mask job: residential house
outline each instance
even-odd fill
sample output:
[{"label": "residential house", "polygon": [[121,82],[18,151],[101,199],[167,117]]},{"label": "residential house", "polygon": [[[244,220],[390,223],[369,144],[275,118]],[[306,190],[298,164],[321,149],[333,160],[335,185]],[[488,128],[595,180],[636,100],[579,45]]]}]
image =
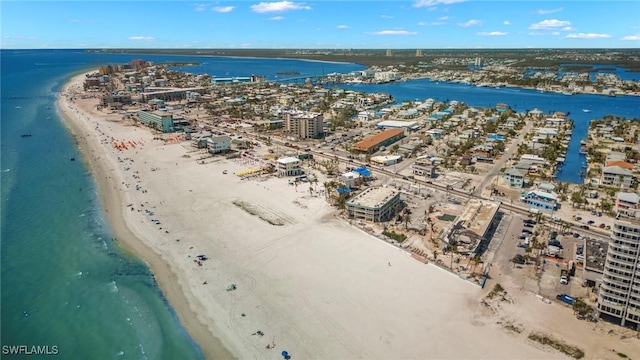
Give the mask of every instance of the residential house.
[{"label": "residential house", "polygon": [[514,167],[506,169],[503,175],[503,182],[513,188],[523,188],[525,185],[525,177],[526,173]]},{"label": "residential house", "polygon": [[557,197],[556,193],[537,190],[533,190],[526,193],[521,196],[521,201],[531,205],[532,206],[540,209],[549,210],[555,210],[557,206]]},{"label": "residential house", "polygon": [[427,178],[434,178],[436,175],[435,169],[436,167],[432,165],[424,165],[414,164],[412,167],[414,175],[423,176]]},{"label": "residential house", "polygon": [[622,188],[632,188],[634,183],[634,177],[631,171],[622,167],[618,166],[607,166],[602,169],[601,182],[599,182],[603,185],[615,186]]},{"label": "residential house", "polygon": [[301,162],[298,158],[292,157],[284,157],[286,158],[281,158],[277,160],[277,171],[280,176],[297,176],[302,174],[301,166]]},{"label": "residential house", "polygon": [[640,209],[640,197],[637,193],[627,192],[618,192],[616,195],[616,200],[615,207],[617,212],[622,214],[626,216],[637,213],[638,209]]},{"label": "residential house", "polygon": [[224,135],[218,136],[207,138],[207,147],[209,152],[213,154],[229,151],[231,147],[231,140],[229,136]]}]

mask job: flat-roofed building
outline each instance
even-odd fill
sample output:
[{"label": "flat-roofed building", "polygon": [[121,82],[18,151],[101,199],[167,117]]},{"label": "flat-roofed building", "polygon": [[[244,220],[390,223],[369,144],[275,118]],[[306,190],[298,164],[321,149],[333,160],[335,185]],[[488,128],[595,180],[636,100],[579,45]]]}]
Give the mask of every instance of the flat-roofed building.
[{"label": "flat-roofed building", "polygon": [[640,327],[640,274],[637,269],[640,268],[640,212],[634,212],[627,212],[625,216],[619,213],[611,230],[611,235],[607,252],[602,280],[598,293],[598,311],[619,321],[622,326],[633,324]]},{"label": "flat-roofed building", "polygon": [[380,122],[376,124],[376,127],[380,129],[406,129],[404,130],[414,129],[418,128],[418,123],[414,121],[387,120]]},{"label": "flat-roofed building", "polygon": [[372,187],[366,189],[353,197],[346,203],[347,214],[349,218],[355,219],[359,219],[376,222],[382,222],[391,220],[396,215],[398,211],[402,209],[402,202],[400,198],[400,193],[392,188],[386,187]]},{"label": "flat-roofed building", "polygon": [[[499,204],[478,199],[470,199],[465,209],[444,239],[449,245],[457,247],[457,252],[464,254],[477,254],[480,249],[488,245],[492,237],[490,233],[491,226],[494,221],[499,208]],[[484,242],[485,246],[481,246]]]},{"label": "flat-roofed building", "polygon": [[140,110],[138,113],[138,117],[141,123],[147,126],[160,131],[165,132],[170,132],[174,131],[173,124],[173,114],[162,111],[155,111],[151,112]]},{"label": "flat-roofed building", "polygon": [[277,171],[280,176],[297,176],[303,173],[300,167],[302,161],[297,158],[293,157],[284,157],[286,158],[281,158],[277,160]]},{"label": "flat-roofed building", "polygon": [[313,139],[320,138],[323,133],[323,117],[321,113],[301,111],[285,111],[282,113],[284,116],[284,127],[286,132],[291,135],[306,139]]},{"label": "flat-roofed building", "polygon": [[397,141],[404,137],[404,130],[400,129],[387,129],[377,134],[369,136],[357,143],[352,146],[352,149],[359,151],[368,153],[372,153],[378,150],[382,146],[386,146],[392,144]]}]

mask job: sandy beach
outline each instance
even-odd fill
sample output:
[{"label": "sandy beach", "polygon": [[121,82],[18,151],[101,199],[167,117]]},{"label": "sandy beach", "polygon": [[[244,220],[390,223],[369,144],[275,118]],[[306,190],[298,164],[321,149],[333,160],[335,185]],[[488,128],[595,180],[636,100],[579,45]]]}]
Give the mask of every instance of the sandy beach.
[{"label": "sandy beach", "polygon": [[[615,339],[597,332],[587,322],[576,322],[576,328],[563,329],[573,314],[556,304],[546,304],[503,283],[514,301],[491,307],[480,303],[491,288],[483,289],[435,266],[418,262],[407,253],[363,232],[340,219],[321,195],[305,186],[289,186],[287,179],[270,177],[243,180],[232,174],[260,166],[246,161],[221,159],[204,165],[196,160],[203,155],[186,141],[165,142],[155,139],[152,131],[120,116],[96,110],[97,98],[82,99],[79,95],[84,77],[83,73],[64,86],[58,105],[64,119],[75,136],[96,180],[102,201],[119,242],[148,263],[160,286],[182,323],[209,359],[281,359],[284,349],[295,359],[359,359],[568,358],[563,354],[527,339],[529,331],[545,331],[584,349],[588,358],[619,358],[609,344]],[[633,357],[640,347],[637,339],[615,341],[615,349]],[[513,322],[528,330],[521,333],[510,331],[503,325]],[[236,290],[226,291],[230,284],[236,284]],[[207,260],[199,261],[197,255],[205,255]],[[127,145],[117,150],[114,143]]]}]

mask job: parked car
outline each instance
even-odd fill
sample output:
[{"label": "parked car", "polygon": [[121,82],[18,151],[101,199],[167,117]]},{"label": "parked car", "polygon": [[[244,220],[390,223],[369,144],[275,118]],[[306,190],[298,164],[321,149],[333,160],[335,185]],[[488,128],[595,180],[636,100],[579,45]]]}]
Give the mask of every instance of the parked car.
[{"label": "parked car", "polygon": [[602,222],[599,226],[599,228],[604,229],[606,225],[603,223]]},{"label": "parked car", "polygon": [[589,227],[590,226],[585,225],[581,225],[580,228],[585,229],[587,229],[588,231]]},{"label": "parked car", "polygon": [[563,249],[563,247],[559,241],[557,240],[549,240],[549,245],[552,246],[559,247],[557,248]]},{"label": "parked car", "polygon": [[516,254],[512,260],[513,263],[522,265],[525,264],[525,260],[523,255],[519,254]]},{"label": "parked car", "polygon": [[578,233],[573,233],[573,237],[576,238],[580,238],[580,234]]},{"label": "parked car", "polygon": [[579,216],[575,216],[574,219],[576,221],[581,221],[582,219],[583,218]]},{"label": "parked car", "polygon": [[526,235],[523,234],[519,236],[518,239],[522,240],[526,239]]},{"label": "parked car", "polygon": [[528,235],[532,234],[532,231],[531,231],[527,229],[522,229],[522,233],[525,234],[530,234]]},{"label": "parked car", "polygon": [[595,222],[596,221],[590,220],[586,223],[589,225],[593,225]]},{"label": "parked car", "polygon": [[534,224],[526,223],[524,223],[524,226],[527,227],[534,227]]}]

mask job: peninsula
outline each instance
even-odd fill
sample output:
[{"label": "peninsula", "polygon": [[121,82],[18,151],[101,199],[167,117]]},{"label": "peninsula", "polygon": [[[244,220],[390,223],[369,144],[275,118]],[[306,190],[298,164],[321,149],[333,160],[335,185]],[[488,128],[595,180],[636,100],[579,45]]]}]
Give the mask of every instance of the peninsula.
[{"label": "peninsula", "polygon": [[[576,320],[574,312],[555,299],[556,287],[531,291],[527,277],[537,275],[551,256],[537,250],[515,256],[515,236],[526,221],[534,221],[535,243],[554,230],[552,217],[543,212],[529,220],[527,207],[500,200],[513,194],[494,183],[499,178],[513,180],[500,172],[502,166],[520,164],[515,152],[538,159],[517,143],[535,128],[556,125],[556,135],[569,135],[571,120],[559,113],[548,119],[537,112],[517,114],[502,103],[491,109],[476,109],[463,104],[422,101],[403,108],[391,108],[393,101],[387,94],[356,94],[304,84],[283,87],[261,79],[246,83],[214,83],[207,75],[177,74],[166,68],[140,60],[128,65],[115,64],[73,78],[60,96],[59,106],[91,167],[118,239],[148,263],[182,322],[209,358],[277,358],[284,350],[293,358],[333,359],[338,358],[470,358],[479,355],[494,358],[611,358],[640,356],[632,331],[601,321],[594,323]],[[537,180],[526,201],[533,203],[554,190]],[[387,119],[364,117],[373,109],[389,106]],[[595,239],[607,236],[605,230],[589,229],[582,232]],[[138,84],[154,80],[157,89],[141,92]],[[554,173],[543,161],[526,169]],[[362,118],[345,106],[348,102],[361,106]],[[292,105],[313,104],[313,111],[299,111]],[[412,118],[434,123],[425,128],[411,123]],[[450,130],[435,131],[444,120],[451,123]],[[579,225],[568,223],[556,239]],[[557,213],[563,218],[589,211]],[[283,120],[268,117],[276,109]],[[375,126],[385,119],[389,128]],[[475,155],[464,160],[472,148]],[[169,78],[183,85],[174,87]],[[438,151],[448,151],[446,160]]]}]

